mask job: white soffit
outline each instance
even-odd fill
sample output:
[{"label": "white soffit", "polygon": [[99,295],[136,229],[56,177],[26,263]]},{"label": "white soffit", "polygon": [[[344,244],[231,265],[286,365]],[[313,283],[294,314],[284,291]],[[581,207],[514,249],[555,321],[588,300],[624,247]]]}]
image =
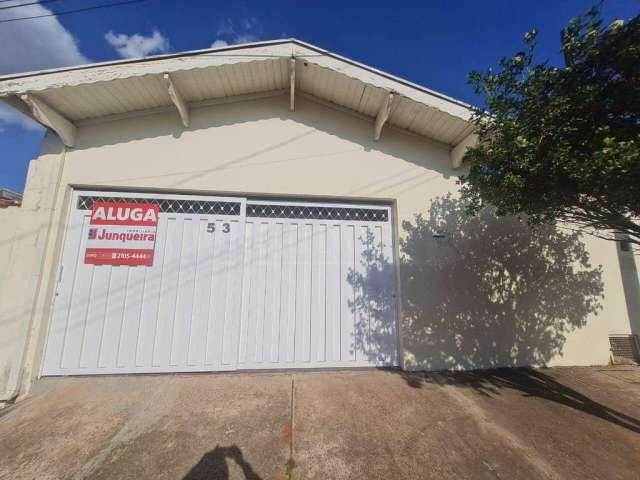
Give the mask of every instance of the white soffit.
[{"label": "white soffit", "polygon": [[471,111],[469,105],[296,40],[279,40],[216,49],[153,57],[147,59],[116,62],[0,77],[0,98],[34,94],[68,120],[72,122],[174,105],[163,75],[168,74],[185,102],[190,103],[270,91],[287,91],[290,86],[290,59],[295,56],[295,89],[354,111],[374,120],[390,93],[395,93],[387,123],[454,147],[474,130],[470,121]]}]

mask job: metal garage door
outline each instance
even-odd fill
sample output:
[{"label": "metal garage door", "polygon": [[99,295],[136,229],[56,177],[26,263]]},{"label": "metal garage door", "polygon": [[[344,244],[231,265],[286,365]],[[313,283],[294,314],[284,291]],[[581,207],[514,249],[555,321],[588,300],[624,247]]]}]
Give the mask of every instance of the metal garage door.
[{"label": "metal garage door", "polygon": [[243,300],[238,368],[316,367],[381,366],[397,365],[397,341],[395,319],[395,274],[392,261],[392,234],[389,208],[356,205],[274,202],[249,202],[247,210]]},{"label": "metal garage door", "polygon": [[[103,374],[149,372],[212,371],[239,369],[385,365],[398,365],[395,308],[395,277],[392,258],[390,208],[383,206],[248,201],[241,198],[75,191],[73,197],[42,369],[42,375]],[[92,204],[97,201],[159,204],[155,257],[152,266],[86,265],[84,255]]]}]

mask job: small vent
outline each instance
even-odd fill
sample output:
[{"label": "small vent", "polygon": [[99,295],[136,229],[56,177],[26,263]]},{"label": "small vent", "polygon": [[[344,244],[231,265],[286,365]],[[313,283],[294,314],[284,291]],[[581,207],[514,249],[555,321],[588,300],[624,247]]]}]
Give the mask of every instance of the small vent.
[{"label": "small vent", "polygon": [[116,197],[88,196],[79,196],[77,207],[80,210],[92,210],[94,202],[142,203],[151,203],[159,205],[159,212],[164,213],[216,215],[240,215],[241,206],[240,202],[215,201],[211,201],[180,199],[142,198]]},{"label": "small vent", "polygon": [[316,206],[266,204],[247,204],[247,217],[274,218],[301,219],[339,220],[358,221],[365,221],[388,222],[388,211],[385,209],[375,209],[340,207]]},{"label": "small vent", "polygon": [[638,339],[636,335],[609,335],[610,349],[615,363],[619,363],[640,362],[640,351],[638,343]]}]

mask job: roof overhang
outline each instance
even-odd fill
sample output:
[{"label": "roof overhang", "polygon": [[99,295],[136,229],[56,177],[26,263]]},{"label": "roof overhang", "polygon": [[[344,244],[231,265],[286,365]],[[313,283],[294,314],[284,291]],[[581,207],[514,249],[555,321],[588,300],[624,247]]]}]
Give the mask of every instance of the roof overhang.
[{"label": "roof overhang", "polygon": [[387,124],[448,145],[451,149],[453,167],[459,167],[465,149],[474,139],[470,105],[308,44],[292,39],[239,45],[138,59],[103,63],[0,77],[0,98],[56,132],[67,146],[74,146],[76,128],[85,122],[121,114],[175,107],[185,127],[189,125],[189,108],[200,104],[271,92],[289,93],[291,110],[295,108],[296,93],[309,95],[353,111],[372,120],[374,125],[373,137],[378,140],[383,128]]}]

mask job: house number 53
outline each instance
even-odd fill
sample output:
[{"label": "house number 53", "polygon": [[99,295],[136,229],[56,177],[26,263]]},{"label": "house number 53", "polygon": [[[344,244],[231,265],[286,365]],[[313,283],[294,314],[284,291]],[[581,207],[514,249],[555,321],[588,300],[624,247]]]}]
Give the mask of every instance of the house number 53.
[{"label": "house number 53", "polygon": [[[208,223],[207,226],[207,232],[209,233],[213,233],[216,229],[216,223]],[[222,232],[225,233],[229,233],[230,231],[230,224],[228,223],[223,223],[222,226]]]}]

